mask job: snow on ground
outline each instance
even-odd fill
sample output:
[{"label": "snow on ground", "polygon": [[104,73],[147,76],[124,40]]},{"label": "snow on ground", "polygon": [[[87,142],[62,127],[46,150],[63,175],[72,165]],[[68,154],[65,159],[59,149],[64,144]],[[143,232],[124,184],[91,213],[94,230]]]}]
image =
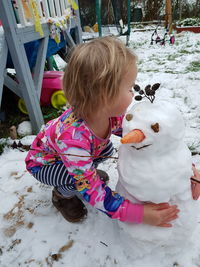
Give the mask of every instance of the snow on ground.
[{"label": "snow on ground", "polygon": [[[67,223],[51,204],[51,187],[39,183],[26,171],[24,161],[26,152],[6,148],[0,158],[0,196],[1,200],[0,211],[0,267],[7,267],[24,266],[31,267],[44,266],[103,267],[120,266],[133,267],[168,267],[172,266],[191,267],[198,267],[200,260],[200,223],[197,228],[192,239],[193,247],[189,247],[183,254],[173,258],[157,251],[154,255],[147,255],[143,258],[132,259],[126,252],[126,248],[121,244],[116,222],[112,220],[88,205],[88,218],[81,223]],[[157,82],[161,82],[161,88],[157,94],[162,98],[170,98],[182,112],[186,125],[186,142],[193,152],[200,152],[200,34],[183,33],[176,37],[176,43],[172,46],[168,44],[164,46],[156,45],[150,46],[151,31],[145,32],[131,32],[130,47],[134,49],[139,58],[138,64],[139,70],[137,81],[142,87]],[[116,160],[111,159],[99,166],[110,174],[110,180],[109,184],[113,189],[117,180]],[[192,159],[200,170],[200,157],[197,153]],[[26,145],[31,143],[33,136],[28,136],[20,140]],[[112,137],[113,142],[117,150],[119,144],[118,137]]]}]

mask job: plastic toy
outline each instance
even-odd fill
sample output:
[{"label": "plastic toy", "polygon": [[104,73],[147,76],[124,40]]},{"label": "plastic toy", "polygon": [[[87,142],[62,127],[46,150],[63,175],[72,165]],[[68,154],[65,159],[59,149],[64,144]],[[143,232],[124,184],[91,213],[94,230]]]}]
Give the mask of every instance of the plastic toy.
[{"label": "plastic toy", "polygon": [[175,43],[175,36],[170,34],[168,26],[166,29],[163,37],[161,38],[158,34],[158,25],[152,34],[151,37],[151,43],[149,44],[153,45],[154,43],[158,44],[156,43],[160,43],[160,45],[165,45],[166,42],[170,42],[168,43],[173,44]]},{"label": "plastic toy", "polygon": [[[41,95],[40,100],[41,106],[46,106],[51,105],[55,108],[58,109],[66,104],[67,101],[62,90],[62,79],[64,72],[60,71],[48,71],[44,72],[42,84]],[[28,114],[28,112],[26,108],[24,100],[21,97],[18,102],[18,107],[22,113],[27,114]]]}]

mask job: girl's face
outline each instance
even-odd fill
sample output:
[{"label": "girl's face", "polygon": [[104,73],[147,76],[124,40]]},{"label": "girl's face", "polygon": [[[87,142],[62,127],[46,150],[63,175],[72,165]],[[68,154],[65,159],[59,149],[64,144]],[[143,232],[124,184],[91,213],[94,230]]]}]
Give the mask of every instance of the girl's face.
[{"label": "girl's face", "polygon": [[133,96],[134,96],[133,90],[134,84],[135,86],[135,81],[137,74],[137,67],[135,62],[130,64],[128,70],[123,77],[119,86],[119,94],[115,101],[111,104],[109,109],[110,111],[110,116],[117,116],[121,115],[125,113],[129,105],[131,104]]}]

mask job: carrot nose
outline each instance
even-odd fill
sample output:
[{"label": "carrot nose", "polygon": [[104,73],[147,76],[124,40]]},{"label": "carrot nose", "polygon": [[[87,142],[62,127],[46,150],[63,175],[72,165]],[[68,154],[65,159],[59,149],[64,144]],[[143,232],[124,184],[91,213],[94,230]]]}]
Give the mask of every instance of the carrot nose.
[{"label": "carrot nose", "polygon": [[136,129],[134,130],[133,130],[127,134],[122,138],[121,137],[121,142],[122,144],[131,143],[139,143],[143,141],[145,137],[144,133],[140,130]]}]

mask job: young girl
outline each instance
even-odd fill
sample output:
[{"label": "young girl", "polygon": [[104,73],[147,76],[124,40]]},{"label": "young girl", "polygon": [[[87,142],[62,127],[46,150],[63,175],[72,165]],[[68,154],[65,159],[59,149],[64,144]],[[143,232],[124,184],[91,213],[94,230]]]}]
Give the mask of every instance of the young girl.
[{"label": "young girl", "polygon": [[111,218],[132,223],[143,223],[165,227],[171,227],[170,222],[177,218],[179,210],[175,204],[171,206],[167,203],[142,205],[134,204],[110,189],[106,184],[108,177],[106,173],[97,169],[98,164],[113,154],[113,147],[110,138],[111,134],[121,136],[121,127],[123,115],[132,100],[133,94],[132,88],[134,84],[137,74],[136,57],[122,42],[112,37],[103,37],[84,44],[80,44],[75,48],[67,65],[63,80],[63,87],[67,99],[71,106],[59,117],[47,123],[35,139],[26,158],[26,163],[28,171],[38,180],[43,183],[54,186],[52,194],[52,201],[54,206],[59,210],[66,220],[73,222],[77,222],[81,220],[86,216],[87,212],[82,200],[86,201],[93,206],[106,214]]}]

